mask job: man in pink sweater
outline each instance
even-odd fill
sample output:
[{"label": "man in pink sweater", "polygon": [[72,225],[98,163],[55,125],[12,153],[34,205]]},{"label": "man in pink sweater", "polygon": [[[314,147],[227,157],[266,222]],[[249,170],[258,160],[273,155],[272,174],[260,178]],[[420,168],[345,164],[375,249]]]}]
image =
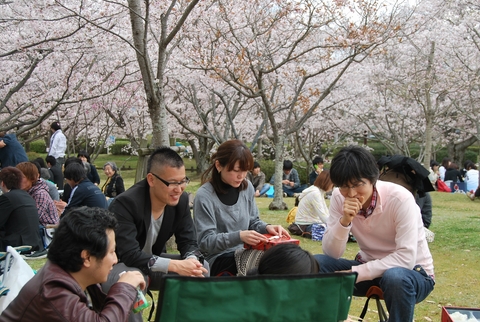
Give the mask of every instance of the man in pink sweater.
[{"label": "man in pink sweater", "polygon": [[[327,229],[322,241],[323,255],[314,255],[320,266],[321,272],[352,271],[358,273],[354,294],[363,297],[370,286],[375,285],[382,289],[389,314],[389,322],[402,322],[413,321],[415,304],[422,301],[431,293],[435,284],[434,279],[433,260],[426,240],[420,211],[412,194],[400,185],[378,180],[379,172],[376,161],[371,153],[359,146],[350,146],[342,149],[333,159],[330,170],[331,180],[338,189],[334,189],[330,205],[330,216],[327,223]],[[360,249],[354,260],[340,259],[345,250],[350,230],[356,238]]]}]

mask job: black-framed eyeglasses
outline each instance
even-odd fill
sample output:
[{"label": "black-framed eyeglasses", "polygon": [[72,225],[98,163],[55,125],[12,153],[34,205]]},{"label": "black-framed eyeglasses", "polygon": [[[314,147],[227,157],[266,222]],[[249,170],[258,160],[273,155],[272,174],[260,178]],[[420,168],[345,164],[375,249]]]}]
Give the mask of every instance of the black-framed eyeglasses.
[{"label": "black-framed eyeglasses", "polygon": [[185,186],[190,182],[190,179],[187,177],[186,176],[184,180],[177,182],[169,182],[161,178],[157,175],[151,172],[150,172],[153,176],[165,184],[167,187],[172,186],[176,187]]}]

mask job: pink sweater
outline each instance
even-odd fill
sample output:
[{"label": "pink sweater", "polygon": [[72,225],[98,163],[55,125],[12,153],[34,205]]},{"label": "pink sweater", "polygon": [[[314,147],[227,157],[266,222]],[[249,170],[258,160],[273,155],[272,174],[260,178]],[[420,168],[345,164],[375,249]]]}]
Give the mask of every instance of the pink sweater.
[{"label": "pink sweater", "polygon": [[426,239],[420,210],[416,203],[412,194],[404,188],[396,184],[377,180],[376,187],[378,194],[376,208],[368,218],[358,215],[354,219],[349,227],[342,226],[339,221],[343,214],[343,208],[344,198],[338,189],[333,190],[330,207],[330,215],[327,225],[327,229],[322,241],[323,253],[335,258],[340,258],[345,250],[350,230],[356,238],[360,251],[361,259],[367,263],[352,268],[353,271],[358,273],[357,282],[381,277],[387,269],[395,267],[404,267],[412,270],[415,265],[421,265],[429,275],[434,276],[433,260]]}]

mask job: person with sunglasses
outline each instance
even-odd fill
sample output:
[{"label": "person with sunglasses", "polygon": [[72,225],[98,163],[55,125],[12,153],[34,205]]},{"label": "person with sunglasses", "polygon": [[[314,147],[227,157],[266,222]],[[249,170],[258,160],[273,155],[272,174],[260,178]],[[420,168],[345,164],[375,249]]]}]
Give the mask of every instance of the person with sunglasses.
[{"label": "person with sunglasses", "polygon": [[[119,263],[115,265],[109,275],[107,282],[102,284],[102,288],[106,293],[118,278],[119,273],[132,270],[142,272],[148,282],[147,287],[151,290],[159,290],[161,278],[164,274],[174,273],[179,275],[199,277],[208,276],[208,264],[202,265],[203,256],[198,250],[195,230],[189,206],[188,194],[184,191],[190,180],[186,176],[185,167],[182,159],[175,151],[168,147],[160,147],[151,154],[147,163],[147,176],[114,199],[109,208],[118,220],[118,228],[116,236],[117,252]],[[166,254],[166,242],[174,235],[179,254]],[[130,314],[129,321],[142,321],[142,313]]]},{"label": "person with sunglasses", "polygon": [[[330,179],[336,187],[332,195],[327,223],[328,228],[323,236],[322,247],[324,254],[314,256],[319,264],[321,273],[339,271],[358,272],[354,293],[355,296],[364,296],[371,286],[376,286],[382,289],[389,316],[388,322],[402,322],[413,321],[415,304],[424,300],[431,292],[435,285],[433,260],[427,243],[420,210],[415,201],[413,193],[396,183],[379,180],[379,170],[374,156],[365,148],[358,146],[350,146],[341,149],[331,162]],[[360,250],[354,259],[339,258],[344,254],[350,231],[356,237]]]}]

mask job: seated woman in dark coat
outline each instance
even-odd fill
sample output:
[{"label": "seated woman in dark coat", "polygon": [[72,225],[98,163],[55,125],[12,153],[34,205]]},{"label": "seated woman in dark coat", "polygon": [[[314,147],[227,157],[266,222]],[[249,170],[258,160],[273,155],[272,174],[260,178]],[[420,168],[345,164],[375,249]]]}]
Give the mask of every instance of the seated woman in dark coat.
[{"label": "seated woman in dark coat", "polygon": [[24,179],[24,175],[19,169],[12,167],[6,167],[1,170],[0,175],[0,186],[3,193],[0,197],[0,251],[5,251],[7,246],[15,247],[25,245],[32,246],[32,251],[36,251],[43,250],[43,244],[39,232],[39,222],[38,213],[35,201],[27,192],[21,189],[22,182]]},{"label": "seated woman in dark coat", "polygon": [[106,181],[102,188],[102,191],[105,195],[109,205],[113,198],[125,191],[123,179],[118,172],[118,168],[114,162],[107,162],[103,168],[104,172],[107,177]]}]

